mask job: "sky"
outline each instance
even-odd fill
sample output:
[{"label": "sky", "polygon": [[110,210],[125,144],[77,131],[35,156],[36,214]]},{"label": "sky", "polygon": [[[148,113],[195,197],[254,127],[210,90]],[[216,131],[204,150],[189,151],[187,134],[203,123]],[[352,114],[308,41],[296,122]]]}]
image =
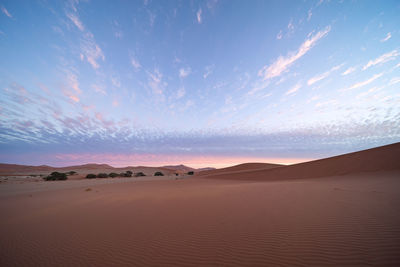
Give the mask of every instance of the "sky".
[{"label": "sky", "polygon": [[184,164],[194,167],[221,167],[246,162],[268,162],[288,164],[332,156],[400,141],[400,1],[374,1],[255,1],[218,0],[196,1],[94,1],[0,0],[0,163],[62,166],[90,163],[105,163],[117,166]]}]

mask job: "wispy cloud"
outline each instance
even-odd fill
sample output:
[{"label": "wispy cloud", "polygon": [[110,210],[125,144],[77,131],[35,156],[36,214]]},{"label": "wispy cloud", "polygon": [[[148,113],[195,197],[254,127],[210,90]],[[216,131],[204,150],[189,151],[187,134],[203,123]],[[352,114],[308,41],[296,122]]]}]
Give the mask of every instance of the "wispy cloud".
[{"label": "wispy cloud", "polygon": [[79,84],[78,79],[76,75],[72,73],[68,73],[67,76],[67,80],[69,85],[77,94],[81,94],[81,89],[79,88]]},{"label": "wispy cloud", "polygon": [[197,20],[197,21],[200,25],[202,22],[202,9],[200,8],[197,12],[196,14]]},{"label": "wispy cloud", "polygon": [[203,78],[206,79],[207,79],[208,76],[211,75],[214,69],[215,65],[209,65],[211,66],[206,66],[205,69],[205,73],[203,74]]},{"label": "wispy cloud", "polygon": [[105,57],[102,50],[97,44],[94,39],[94,35],[89,32],[87,32],[81,42],[81,48],[84,55],[89,64],[95,69],[98,69],[100,66],[98,62],[99,58],[100,59],[104,61]]},{"label": "wispy cloud", "polygon": [[92,87],[95,91],[104,95],[107,95],[107,93],[103,87],[99,85],[95,84],[93,84]]},{"label": "wispy cloud", "polygon": [[332,27],[328,26],[324,30],[320,31],[314,35],[310,38],[305,40],[302,44],[297,51],[289,53],[287,56],[281,56],[274,62],[268,66],[264,66],[258,73],[258,75],[263,77],[264,81],[265,80],[280,76],[283,73],[288,70],[291,65],[303,56],[313,47],[314,47],[317,42],[328,34],[331,28]]},{"label": "wispy cloud", "polygon": [[179,71],[179,77],[183,79],[184,78],[188,76],[191,72],[191,68],[189,67],[187,68],[181,68]]},{"label": "wispy cloud", "polygon": [[165,84],[162,80],[163,75],[162,75],[158,69],[155,69],[153,73],[149,72],[147,72],[149,79],[148,85],[152,90],[154,94],[163,96],[163,89]]},{"label": "wispy cloud", "polygon": [[67,90],[64,90],[63,92],[65,96],[69,98],[71,100],[76,103],[80,102],[80,98],[75,94],[71,91]]},{"label": "wispy cloud", "polygon": [[66,12],[66,15],[73,23],[82,33],[81,42],[81,48],[80,59],[84,61],[85,57],[87,61],[94,69],[98,69],[100,66],[98,62],[100,59],[104,61],[105,57],[102,50],[95,41],[94,35],[90,31],[86,30],[84,25],[80,19],[77,13],[77,9],[75,5],[72,5],[72,9],[71,12]]},{"label": "wispy cloud", "polygon": [[115,37],[119,39],[122,39],[123,35],[123,32],[120,30],[118,30],[114,32]]},{"label": "wispy cloud", "polygon": [[276,37],[278,40],[281,40],[283,36],[282,30],[280,30]]},{"label": "wispy cloud", "polygon": [[72,13],[68,13],[66,14],[67,16],[74,24],[80,31],[84,31],[85,29],[83,24],[77,15]]},{"label": "wispy cloud", "polygon": [[285,95],[292,95],[296,93],[301,87],[301,86],[299,83],[297,84],[292,88],[285,93]]},{"label": "wispy cloud", "polygon": [[136,69],[134,70],[139,70],[141,68],[141,64],[140,63],[136,58],[132,57],[131,58],[131,62],[132,66]]},{"label": "wispy cloud", "polygon": [[120,86],[121,88],[121,83],[119,78],[115,76],[113,76],[112,78],[111,76],[111,81],[114,86],[119,88]]},{"label": "wispy cloud", "polygon": [[394,79],[393,77],[389,83],[389,85],[393,85],[399,83],[400,83],[400,77],[394,77]]},{"label": "wispy cloud", "polygon": [[353,72],[358,68],[355,67],[350,67],[347,69],[342,73],[340,74],[344,76],[349,74]]},{"label": "wispy cloud", "polygon": [[12,18],[12,16],[7,9],[3,6],[1,6],[1,10],[7,17]]},{"label": "wispy cloud", "polygon": [[374,60],[370,60],[363,68],[363,70],[365,70],[372,66],[383,64],[387,62],[395,59],[399,54],[400,53],[396,50],[394,50],[392,51],[382,55]]},{"label": "wispy cloud", "polygon": [[289,33],[293,32],[294,30],[294,28],[293,19],[291,19],[287,26]]},{"label": "wispy cloud", "polygon": [[150,25],[152,28],[155,22],[156,16],[157,15],[149,11],[149,15]]},{"label": "wispy cloud", "polygon": [[339,69],[344,65],[342,64],[340,65],[338,65],[331,68],[330,70],[323,73],[315,76],[309,79],[307,83],[310,87],[313,84],[326,78],[333,72]]},{"label": "wispy cloud", "polygon": [[309,9],[308,12],[307,21],[311,21],[310,20],[313,14],[312,11],[312,9]]},{"label": "wispy cloud", "polygon": [[387,33],[386,37],[380,40],[381,42],[385,42],[389,40],[392,36],[391,37],[391,32]]},{"label": "wispy cloud", "polygon": [[186,92],[184,87],[182,85],[182,88],[181,86],[177,92],[176,98],[178,99],[182,98],[185,94]]},{"label": "wispy cloud", "polygon": [[374,75],[370,78],[367,80],[360,82],[354,84],[348,88],[340,90],[342,91],[346,91],[356,89],[367,85],[371,83],[382,76],[383,74],[384,73],[379,73]]}]

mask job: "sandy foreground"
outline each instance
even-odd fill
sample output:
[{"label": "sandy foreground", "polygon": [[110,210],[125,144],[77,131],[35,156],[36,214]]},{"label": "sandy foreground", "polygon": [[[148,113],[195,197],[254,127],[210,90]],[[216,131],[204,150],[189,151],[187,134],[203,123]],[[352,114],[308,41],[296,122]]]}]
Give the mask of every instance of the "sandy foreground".
[{"label": "sandy foreground", "polygon": [[400,172],[396,170],[360,173],[320,178],[262,182],[256,181],[204,179],[198,178],[153,180],[117,179],[47,182],[34,182],[22,184],[0,184],[0,266],[217,266],[400,266]]}]

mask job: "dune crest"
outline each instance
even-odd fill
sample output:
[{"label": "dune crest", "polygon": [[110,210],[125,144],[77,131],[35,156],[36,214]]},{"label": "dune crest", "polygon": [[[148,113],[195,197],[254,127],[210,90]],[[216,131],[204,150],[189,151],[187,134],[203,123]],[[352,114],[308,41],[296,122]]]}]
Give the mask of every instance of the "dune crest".
[{"label": "dune crest", "polygon": [[239,180],[264,180],[266,181],[292,179],[311,178],[333,176],[341,175],[364,172],[381,171],[400,170],[400,142],[388,145],[379,147],[332,157],[308,162],[275,168],[265,168],[253,170],[244,168],[239,172],[211,172],[207,175],[201,175],[200,178],[226,179]]}]

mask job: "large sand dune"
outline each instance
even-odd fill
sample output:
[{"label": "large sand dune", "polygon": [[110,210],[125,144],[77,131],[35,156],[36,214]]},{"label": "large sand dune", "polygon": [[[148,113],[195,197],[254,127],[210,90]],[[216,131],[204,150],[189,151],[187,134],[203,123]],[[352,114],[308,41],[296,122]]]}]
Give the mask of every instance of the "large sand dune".
[{"label": "large sand dune", "polygon": [[302,163],[276,168],[267,167],[254,169],[250,168],[241,168],[240,172],[234,171],[228,172],[224,172],[211,171],[207,174],[201,176],[206,178],[227,179],[254,180],[280,180],[287,179],[310,178],[322,177],[340,175],[363,172],[389,170],[400,170],[400,143],[397,143],[389,145],[347,154],[319,160]]},{"label": "large sand dune", "polygon": [[[0,189],[0,266],[400,266],[400,169],[390,157],[385,164],[383,157],[398,155],[399,148],[398,144],[367,151],[309,163],[310,169],[306,172],[322,175],[339,172],[339,176],[331,175],[324,178],[310,178],[288,179],[284,172],[273,181],[266,181],[259,171],[254,171],[251,182],[241,179],[203,179],[204,176],[187,179],[146,181],[110,179],[108,184],[99,184],[99,180],[26,183],[24,192],[16,190],[17,184],[5,191]],[[342,164],[346,174],[337,170]],[[277,171],[288,167],[280,167],[267,171]],[[43,189],[37,184],[45,184],[47,189]],[[37,190],[28,190],[30,185]],[[375,163],[368,167],[363,165]]]},{"label": "large sand dune", "polygon": [[254,170],[262,169],[263,170],[271,169],[279,167],[286,166],[284,165],[267,163],[244,163],[242,164],[241,164],[229,167],[211,170],[207,170],[196,173],[197,176],[204,176],[229,173],[236,172],[240,172]]}]

